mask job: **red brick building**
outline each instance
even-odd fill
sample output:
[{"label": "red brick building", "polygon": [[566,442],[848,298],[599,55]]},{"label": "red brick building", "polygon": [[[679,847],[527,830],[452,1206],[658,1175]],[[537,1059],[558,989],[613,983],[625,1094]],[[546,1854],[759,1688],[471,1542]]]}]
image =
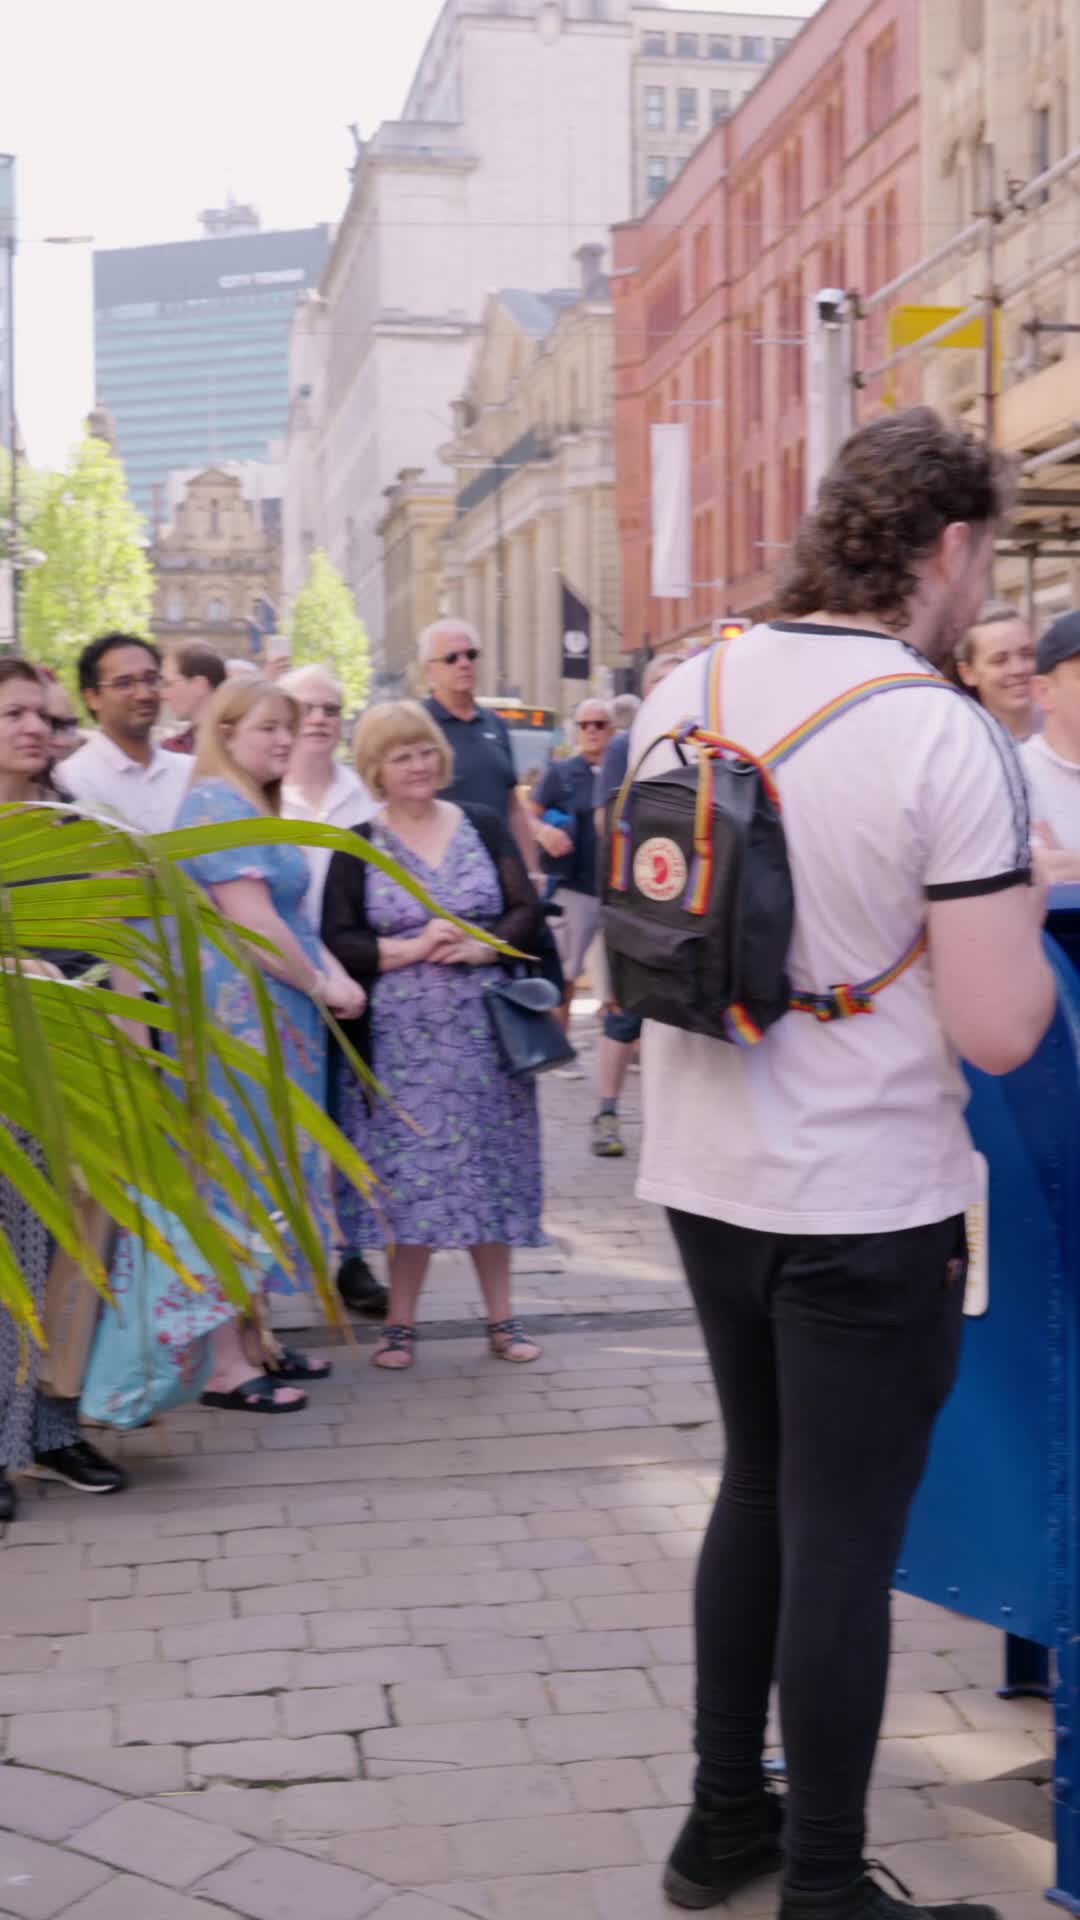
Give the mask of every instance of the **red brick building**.
[{"label": "red brick building", "polygon": [[[675,183],[642,219],[619,227],[615,233],[617,506],[624,581],[624,640],[630,650],[702,631],[727,611],[750,613],[768,604],[771,576],[804,508],[806,489],[805,321],[808,295],[827,285],[874,292],[921,255],[918,14],[912,0],[828,0],[735,114],[698,148]],[[687,424],[691,443],[692,593],[688,599],[651,598],[649,427],[662,422]],[[858,361],[869,367],[885,352],[885,316],[879,311],[858,329]],[[861,405],[880,405],[880,388],[872,382]]]}]

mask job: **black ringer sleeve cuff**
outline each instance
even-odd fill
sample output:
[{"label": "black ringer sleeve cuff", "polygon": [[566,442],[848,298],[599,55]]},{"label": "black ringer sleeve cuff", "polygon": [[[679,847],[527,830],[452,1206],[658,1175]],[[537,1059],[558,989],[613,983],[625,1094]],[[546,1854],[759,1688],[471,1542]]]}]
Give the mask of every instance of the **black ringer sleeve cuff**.
[{"label": "black ringer sleeve cuff", "polygon": [[1031,867],[1023,866],[1000,874],[968,880],[926,886],[925,893],[929,900],[941,901],[968,898],[992,894],[1019,885],[1030,885],[1032,878]]}]

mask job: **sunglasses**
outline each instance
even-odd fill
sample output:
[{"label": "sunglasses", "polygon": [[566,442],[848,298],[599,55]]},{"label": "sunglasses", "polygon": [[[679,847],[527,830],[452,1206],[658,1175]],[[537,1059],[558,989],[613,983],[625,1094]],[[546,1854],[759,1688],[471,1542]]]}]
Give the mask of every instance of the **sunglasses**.
[{"label": "sunglasses", "polygon": [[48,724],[54,734],[62,734],[76,731],[80,725],[77,718],[48,717]]},{"label": "sunglasses", "polygon": [[587,720],[578,723],[580,730],[585,731],[608,731],[610,724],[607,720]]},{"label": "sunglasses", "polygon": [[436,657],[435,664],[444,664],[455,665],[460,661],[475,662],[480,658],[480,649],[473,647],[451,651],[443,656]]}]

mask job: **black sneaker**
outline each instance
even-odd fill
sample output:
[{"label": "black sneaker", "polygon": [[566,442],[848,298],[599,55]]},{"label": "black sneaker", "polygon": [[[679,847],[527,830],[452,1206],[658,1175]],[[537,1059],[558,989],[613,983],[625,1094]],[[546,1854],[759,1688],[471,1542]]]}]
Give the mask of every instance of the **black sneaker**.
[{"label": "black sneaker", "polygon": [[106,1494],[123,1491],[128,1486],[128,1473],[110,1461],[86,1440],[80,1439],[63,1448],[37,1454],[31,1471],[36,1477],[58,1481],[81,1492],[97,1494]]},{"label": "black sneaker", "polygon": [[388,1292],[360,1254],[349,1254],[342,1262],[337,1272],[337,1288],[342,1301],[349,1311],[373,1320],[385,1320],[388,1310]]},{"label": "black sneaker", "polygon": [[17,1512],[17,1497],[15,1489],[5,1473],[0,1469],[0,1524],[5,1524],[14,1520]]},{"label": "black sneaker", "polygon": [[744,1885],[779,1868],[782,1856],[779,1839],[784,1819],[784,1803],[777,1796],[766,1793],[756,1800],[734,1803],[712,1803],[705,1797],[697,1798],[676,1841],[663,1874],[662,1885],[665,1895],[675,1905],[699,1910],[721,1904]]},{"label": "black sneaker", "polygon": [[[934,1904],[914,1904],[909,1889],[888,1869],[873,1861],[866,1861],[864,1873],[855,1881],[837,1890],[813,1891],[787,1887],[782,1891],[779,1920],[929,1920],[999,1920],[998,1910],[988,1905],[956,1901]],[[871,1877],[871,1869],[886,1873],[906,1897],[902,1900],[895,1898]]]}]

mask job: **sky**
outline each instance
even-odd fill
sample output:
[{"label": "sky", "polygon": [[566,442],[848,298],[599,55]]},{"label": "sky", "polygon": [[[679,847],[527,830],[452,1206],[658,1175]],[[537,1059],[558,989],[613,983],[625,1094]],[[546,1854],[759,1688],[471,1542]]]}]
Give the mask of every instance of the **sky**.
[{"label": "sky", "polygon": [[[91,246],[126,246],[197,237],[199,210],[223,205],[228,194],[259,206],[265,228],[337,221],[345,205],[352,122],[365,134],[397,115],[442,0],[307,0],[275,7],[264,0],[187,0],[165,8],[161,0],[8,0],[0,61],[0,151],[14,152],[18,163],[17,393],[21,435],[34,464],[56,465],[65,459],[93,400]],[[756,0],[761,14],[810,15],[820,0]]]}]

